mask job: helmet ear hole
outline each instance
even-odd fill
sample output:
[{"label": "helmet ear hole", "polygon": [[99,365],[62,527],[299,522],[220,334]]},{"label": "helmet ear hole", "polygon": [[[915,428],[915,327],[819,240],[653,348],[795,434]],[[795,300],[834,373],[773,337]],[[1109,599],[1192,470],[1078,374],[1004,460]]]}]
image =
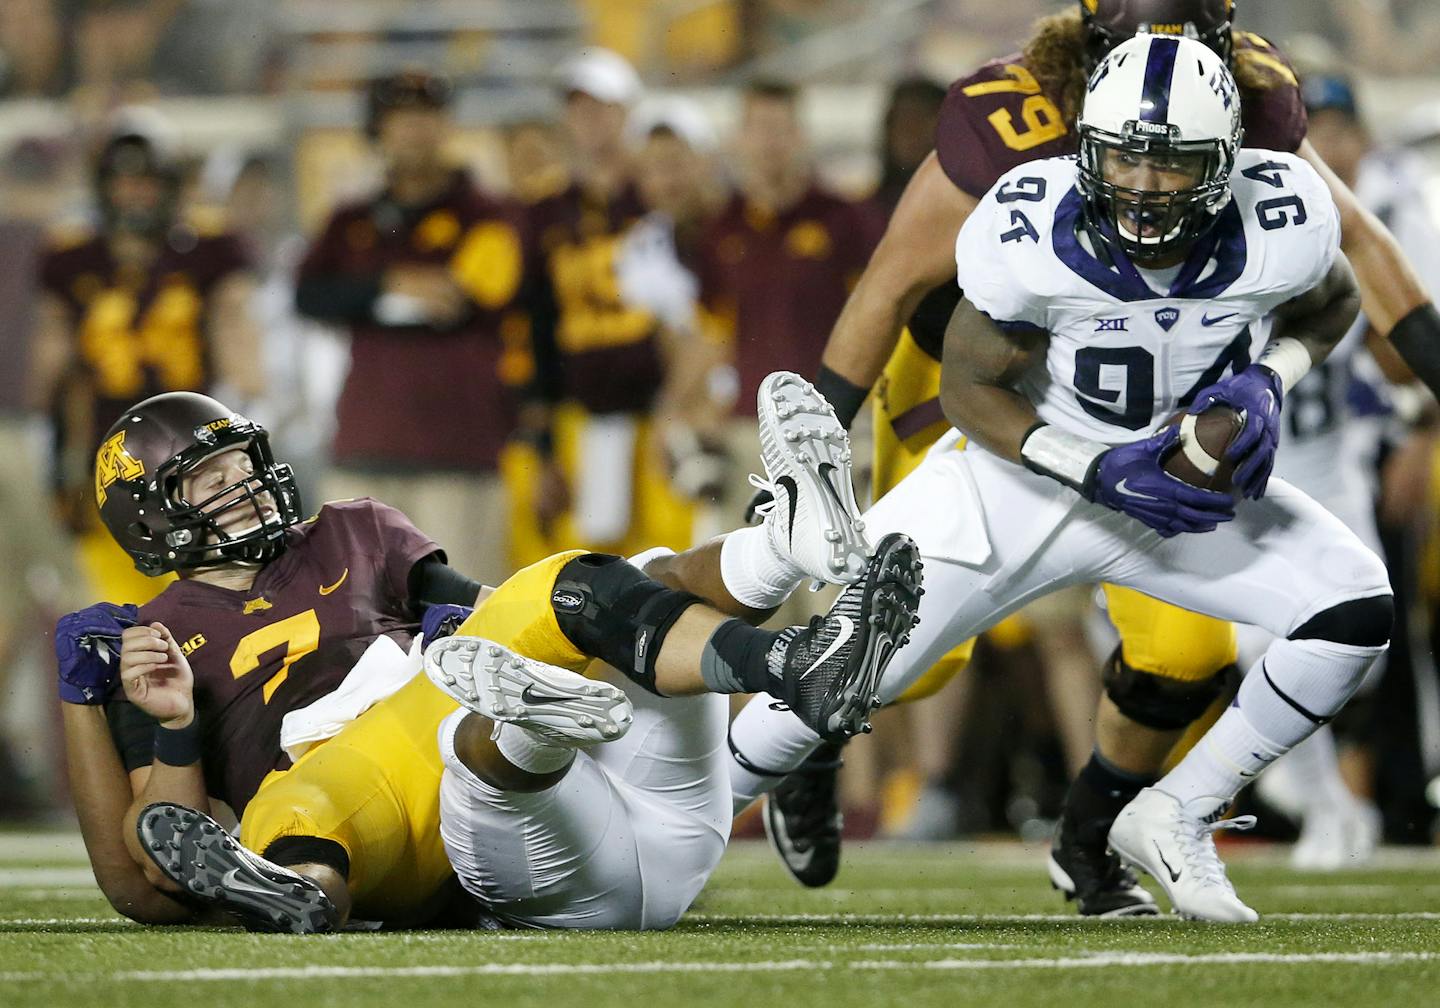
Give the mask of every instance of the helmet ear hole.
[{"label": "helmet ear hole", "polygon": [[148,542],[152,542],[155,538],[149,529],[143,524],[139,522],[135,522],[128,525],[126,530],[129,535],[137,540]]}]

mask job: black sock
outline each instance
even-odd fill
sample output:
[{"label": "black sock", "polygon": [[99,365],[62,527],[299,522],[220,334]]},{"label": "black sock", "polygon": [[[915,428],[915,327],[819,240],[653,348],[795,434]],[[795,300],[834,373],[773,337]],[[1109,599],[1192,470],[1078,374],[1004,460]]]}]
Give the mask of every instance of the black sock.
[{"label": "black sock", "polygon": [[1154,782],[1154,775],[1137,775],[1116,768],[1095,751],[1080,772],[1066,795],[1064,813],[1067,824],[1082,831],[1082,835],[1095,832],[1108,833],[1109,827],[1121,810],[1145,787]]},{"label": "black sock", "polygon": [[701,660],[701,675],[707,686],[717,693],[765,692],[772,688],[773,682],[769,659],[770,652],[778,637],[779,633],[750,626],[737,619],[728,619],[717,628],[706,643]]},{"label": "black sock", "polygon": [[331,868],[343,877],[348,878],[350,867],[350,859],[344,847],[337,842],[329,839],[303,836],[285,836],[276,840],[268,846],[261,856],[275,864],[287,867],[305,864],[319,864]]}]

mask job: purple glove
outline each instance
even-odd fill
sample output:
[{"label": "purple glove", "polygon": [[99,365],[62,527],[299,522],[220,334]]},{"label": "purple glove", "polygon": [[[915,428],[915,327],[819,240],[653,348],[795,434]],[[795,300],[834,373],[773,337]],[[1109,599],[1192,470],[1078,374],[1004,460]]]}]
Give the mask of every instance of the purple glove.
[{"label": "purple glove", "polygon": [[459,627],[474,611],[472,607],[450,604],[432,604],[427,607],[422,615],[421,632],[426,646],[441,638],[453,635]]},{"label": "purple glove", "polygon": [[1223,403],[1242,413],[1245,425],[1226,451],[1226,459],[1237,464],[1231,481],[1245,498],[1257,499],[1262,497],[1272,469],[1280,435],[1280,419],[1283,391],[1279,376],[1267,366],[1255,364],[1201,391],[1188,411],[1196,415],[1216,403]]},{"label": "purple glove", "polygon": [[1160,461],[1179,440],[1178,425],[1171,425],[1146,439],[1114,447],[1103,453],[1085,491],[1086,498],[1135,518],[1167,538],[1182,532],[1206,532],[1234,517],[1234,500],[1227,494],[1196,488],[1164,472]]},{"label": "purple glove", "polygon": [[133,605],[118,605],[102,602],[61,617],[57,623],[54,642],[58,666],[58,687],[60,699],[64,702],[81,705],[98,705],[106,703],[118,684],[118,660],[122,631],[137,624],[139,610]]}]

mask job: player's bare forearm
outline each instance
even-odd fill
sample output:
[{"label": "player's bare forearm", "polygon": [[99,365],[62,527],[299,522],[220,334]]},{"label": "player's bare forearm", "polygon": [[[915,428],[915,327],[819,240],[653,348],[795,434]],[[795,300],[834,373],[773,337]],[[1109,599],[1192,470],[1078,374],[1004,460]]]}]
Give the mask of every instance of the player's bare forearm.
[{"label": "player's bare forearm", "polygon": [[116,911],[141,923],[164,924],[185,923],[193,918],[191,909],[152,885],[125,843],[123,825],[133,794],[108,729],[103,707],[62,704],[69,781],[85,847],[98,885]]},{"label": "player's bare forearm", "polygon": [[1049,338],[1041,330],[1005,331],[962,297],[946,330],[940,396],[943,411],[950,423],[988,451],[1022,465],[1021,448],[1026,434],[1038,422],[1034,406],[1014,388],[1022,375],[1043,356]]},{"label": "player's bare forearm", "polygon": [[901,330],[926,293],[953,278],[955,271],[954,249],[956,236],[977,202],[950,182],[933,151],[917,170],[892,215],[884,235],[851,294],[830,335],[821,363],[862,389],[873,386],[895,348]]},{"label": "player's bare forearm", "polygon": [[1345,255],[1341,253],[1336,258],[1329,272],[1315,287],[1277,308],[1275,334],[1297,339],[1309,352],[1313,363],[1319,363],[1326,358],[1353,324],[1360,307],[1360,297],[1355,278]]},{"label": "player's bare forearm", "polygon": [[126,846],[135,862],[154,880],[162,878],[158,872],[151,874],[153,867],[148,856],[141,847],[136,832],[136,825],[140,812],[150,804],[161,801],[184,805],[209,814],[209,800],[201,763],[183,767],[171,766],[157,760],[150,767],[142,787],[135,790],[135,797],[125,812],[121,827]]},{"label": "player's bare forearm", "polygon": [[1306,140],[1297,151],[1318,171],[1328,188],[1340,214],[1342,249],[1351,262],[1360,290],[1361,305],[1371,323],[1379,332],[1388,334],[1395,324],[1416,308],[1431,300],[1398,243],[1382,222],[1359,203],[1354,194],[1323,161],[1311,145]]}]

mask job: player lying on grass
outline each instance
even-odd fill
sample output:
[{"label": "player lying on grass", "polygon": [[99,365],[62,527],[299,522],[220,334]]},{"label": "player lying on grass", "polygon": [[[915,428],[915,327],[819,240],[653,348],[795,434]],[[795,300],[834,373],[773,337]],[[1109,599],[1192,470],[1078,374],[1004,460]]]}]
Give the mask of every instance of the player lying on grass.
[{"label": "player lying on grass", "polygon": [[[535,564],[489,594],[447,567],[436,546],[396,512],[369,500],[331,504],[303,523],[289,468],[273,462],[264,431],[206,397],[177,392],[141,403],[117,422],[96,460],[102,519],[143,570],[177,569],[183,578],[141,611],[97,606],[62,620],[57,639],[70,761],[84,837],[102,889],[121,913],[153,923],[191,920],[196,901],[239,912],[250,924],[298,931],[329,928],[354,913],[393,922],[428,921],[446,901],[452,858],[472,869],[462,880],[512,921],[573,926],[652,927],[673,924],[713,867],[728,834],[728,782],[721,772],[724,710],[702,696],[661,702],[649,697],[770,689],[823,734],[840,737],[863,728],[880,671],[908,632],[918,590],[918,567],[907,539],[891,536],[867,559],[862,540],[827,534],[832,501],[815,499],[814,469],[829,460],[848,491],[848,444],[824,401],[794,375],[767,381],[767,460],[796,488],[784,561],[831,580],[853,581],[826,618],[773,634],[701,605],[697,596],[658,584],[620,559],[572,551]],[[408,644],[423,606],[459,601],[480,603],[458,638],[431,655],[431,673],[475,712],[455,717],[457,701],[417,676],[291,764],[282,747],[286,714],[299,712],[306,733],[325,720],[346,721],[346,699],[386,692],[353,667],[381,635]],[[546,852],[601,842],[609,857],[583,854],[588,871],[545,875],[540,851],[514,850],[511,868],[542,875],[496,879],[498,860],[484,847],[575,825],[570,797],[591,803],[599,835],[550,836]],[[240,814],[242,837],[277,866],[265,865],[180,808],[130,821],[157,800],[205,812],[213,795]],[[680,582],[687,566],[718,584],[721,545],[685,557],[656,558],[651,568]],[[550,666],[580,668],[602,658],[631,678],[633,697]],[[611,759],[573,756],[578,747],[621,737],[633,722],[636,732]],[[118,677],[129,700],[99,712]],[[655,870],[667,881],[664,904],[650,881]],[[118,635],[118,663],[101,659]],[[776,530],[755,529],[763,542],[781,541]],[[513,905],[540,892],[542,906]]]},{"label": "player lying on grass", "polygon": [[[1118,855],[1156,876],[1181,914],[1231,922],[1257,919],[1230,886],[1212,838],[1240,787],[1339,711],[1388,644],[1393,606],[1384,564],[1312,498],[1270,476],[1284,394],[1339,341],[1356,316],[1359,296],[1338,242],[1338,213],[1318,174],[1295,155],[1241,150],[1236,81],[1217,54],[1192,39],[1139,35],[1113,49],[1091,76],[1079,121],[1081,158],[1050,158],[1014,168],[986,195],[959,233],[955,255],[962,298],[946,331],[940,397],[954,431],[865,516],[872,528],[911,530],[926,561],[927,591],[915,640],[887,670],[881,697],[894,699],[949,649],[1041,595],[1076,583],[1116,583],[1203,614],[1262,625],[1276,638],[1244,681],[1233,705],[1176,768],[1127,804],[1107,836]],[[819,741],[793,717],[751,703],[732,725],[732,747],[754,766],[778,774],[796,768]],[[1234,483],[1196,485],[1172,476],[1175,457],[1206,459],[1199,443],[1167,422],[1182,411],[1198,414],[1219,407],[1244,428],[1223,452]]]}]

